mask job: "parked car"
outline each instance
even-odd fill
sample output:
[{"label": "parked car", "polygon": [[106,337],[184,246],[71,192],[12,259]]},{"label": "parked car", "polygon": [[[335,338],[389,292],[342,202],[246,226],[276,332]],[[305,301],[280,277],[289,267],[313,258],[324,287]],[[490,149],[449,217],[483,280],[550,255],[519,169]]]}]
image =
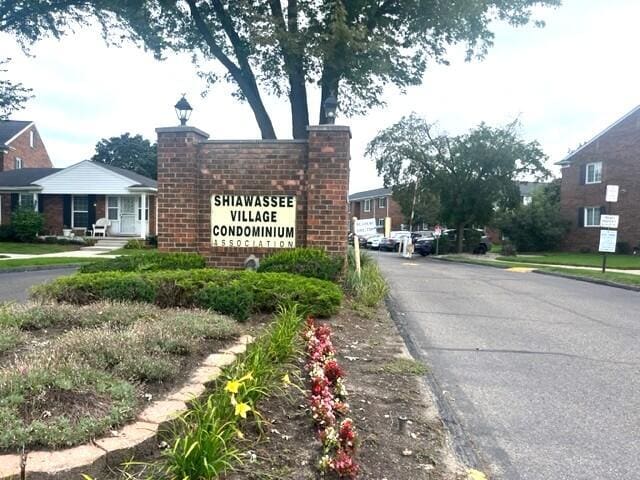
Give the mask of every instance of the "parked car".
[{"label": "parked car", "polygon": [[384,238],[383,235],[375,235],[368,238],[367,237],[366,244],[366,248],[373,249],[379,249],[380,245],[380,241]]},{"label": "parked car", "polygon": [[399,251],[399,250],[404,239],[411,241],[411,236],[410,232],[404,231],[396,231],[391,233],[389,237],[385,237],[380,243],[380,250],[387,251]]},{"label": "parked car", "polygon": [[435,252],[435,237],[424,237],[417,239],[414,245],[414,252],[422,256],[426,256],[431,254]]},{"label": "parked car", "polygon": [[[486,254],[491,248],[492,244],[488,236],[480,229],[464,229],[464,235],[468,238],[474,235],[479,237],[477,244],[471,245],[468,246],[468,250],[475,254]],[[457,229],[448,229],[443,231],[442,235],[447,236],[450,242],[455,245],[457,241]]]},{"label": "parked car", "polygon": [[427,231],[419,231],[411,232],[411,237],[414,244],[420,239],[429,238],[434,238],[433,231]]}]

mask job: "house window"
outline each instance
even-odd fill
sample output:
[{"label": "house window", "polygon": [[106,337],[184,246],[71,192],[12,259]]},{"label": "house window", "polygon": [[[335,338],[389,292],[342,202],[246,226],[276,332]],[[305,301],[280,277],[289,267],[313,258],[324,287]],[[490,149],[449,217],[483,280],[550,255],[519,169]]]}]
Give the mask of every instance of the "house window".
[{"label": "house window", "polygon": [[386,197],[381,197],[379,198],[378,199],[378,208],[386,208]]},{"label": "house window", "polygon": [[384,227],[385,223],[385,218],[383,217],[381,218],[377,218],[376,221],[376,226],[379,227]]},{"label": "house window", "polygon": [[371,200],[369,199],[365,200],[364,201],[364,207],[363,211],[366,212],[370,212],[371,210]]},{"label": "house window", "polygon": [[15,160],[15,169],[22,169],[23,167],[23,163],[22,158],[18,157],[16,157]]},{"label": "house window", "polygon": [[585,207],[584,212],[584,227],[599,227],[600,223],[601,207]]},{"label": "house window", "polygon": [[34,148],[35,146],[35,142],[34,131],[32,130],[30,130],[29,135],[29,143],[31,148]]},{"label": "house window", "polygon": [[32,193],[21,193],[19,196],[19,202],[20,208],[24,209],[35,210],[36,208],[36,203],[34,200],[34,194]]},{"label": "house window", "polygon": [[601,183],[602,179],[602,162],[597,162],[593,163],[586,164],[585,183],[588,184]]},{"label": "house window", "polygon": [[74,196],[72,206],[72,228],[88,228],[88,209],[89,205],[87,196]]},{"label": "house window", "polygon": [[[142,196],[138,197],[138,220],[141,221],[142,219]],[[149,197],[146,197],[145,214],[145,220],[148,221],[149,217]]]},{"label": "house window", "polygon": [[118,220],[118,212],[119,214],[118,205],[118,197],[108,197],[107,204],[107,216],[108,220]]},{"label": "house window", "polygon": [[531,204],[532,200],[532,197],[530,196],[522,196],[522,204],[526,206],[527,205]]}]

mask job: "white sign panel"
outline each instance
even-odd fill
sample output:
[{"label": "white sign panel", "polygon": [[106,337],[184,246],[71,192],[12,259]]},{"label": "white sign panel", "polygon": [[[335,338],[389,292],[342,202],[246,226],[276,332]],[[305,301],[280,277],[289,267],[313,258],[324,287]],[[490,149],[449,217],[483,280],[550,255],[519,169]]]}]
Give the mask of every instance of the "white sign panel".
[{"label": "white sign panel", "polygon": [[618,200],[619,190],[619,186],[617,185],[607,185],[606,190],[606,202],[617,202]]},{"label": "white sign panel", "polygon": [[617,237],[617,230],[600,230],[600,236],[599,251],[609,253],[615,253],[616,249]]},{"label": "white sign panel", "polygon": [[211,195],[211,245],[225,247],[263,248],[294,248],[296,239],[296,196],[278,195]]},{"label": "white sign panel", "polygon": [[619,224],[619,215],[601,215],[600,219],[601,221],[600,227],[607,228],[617,229]]},{"label": "white sign panel", "polygon": [[355,221],[355,225],[354,229],[356,235],[361,236],[372,235],[377,233],[376,225],[376,221],[373,217],[369,219],[360,219]]}]

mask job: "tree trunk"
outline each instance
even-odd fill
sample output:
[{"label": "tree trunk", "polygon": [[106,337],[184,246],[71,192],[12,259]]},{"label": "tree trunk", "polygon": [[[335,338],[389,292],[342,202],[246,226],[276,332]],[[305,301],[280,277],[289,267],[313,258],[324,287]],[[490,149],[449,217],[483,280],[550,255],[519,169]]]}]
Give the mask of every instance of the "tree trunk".
[{"label": "tree trunk", "polygon": [[[292,121],[292,133],[294,139],[304,139],[308,137],[309,116],[306,85],[306,80],[302,50],[294,45],[293,49],[290,49],[287,41],[280,44],[283,51],[285,66],[287,70],[290,89],[289,93]],[[297,0],[289,0],[287,7],[287,20],[286,29],[290,35],[296,35],[299,33],[298,22],[298,4]],[[280,0],[273,4],[272,10],[282,15],[279,5]],[[284,18],[282,18],[282,28],[284,28]]]},{"label": "tree trunk", "polygon": [[463,253],[464,237],[464,231],[465,223],[459,223],[457,227],[457,243],[456,247],[457,253]]}]

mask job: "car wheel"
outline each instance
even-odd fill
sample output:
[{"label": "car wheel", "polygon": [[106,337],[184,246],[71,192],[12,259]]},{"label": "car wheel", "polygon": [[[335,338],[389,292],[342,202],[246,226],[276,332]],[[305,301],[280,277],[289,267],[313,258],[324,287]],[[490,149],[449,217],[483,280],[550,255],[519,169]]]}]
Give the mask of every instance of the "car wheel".
[{"label": "car wheel", "polygon": [[423,257],[426,257],[428,255],[427,252],[423,251],[419,251],[421,252],[417,252]]},{"label": "car wheel", "polygon": [[487,249],[486,245],[482,245],[484,244],[480,245],[479,245],[476,250],[478,254],[483,255],[487,253]]}]

